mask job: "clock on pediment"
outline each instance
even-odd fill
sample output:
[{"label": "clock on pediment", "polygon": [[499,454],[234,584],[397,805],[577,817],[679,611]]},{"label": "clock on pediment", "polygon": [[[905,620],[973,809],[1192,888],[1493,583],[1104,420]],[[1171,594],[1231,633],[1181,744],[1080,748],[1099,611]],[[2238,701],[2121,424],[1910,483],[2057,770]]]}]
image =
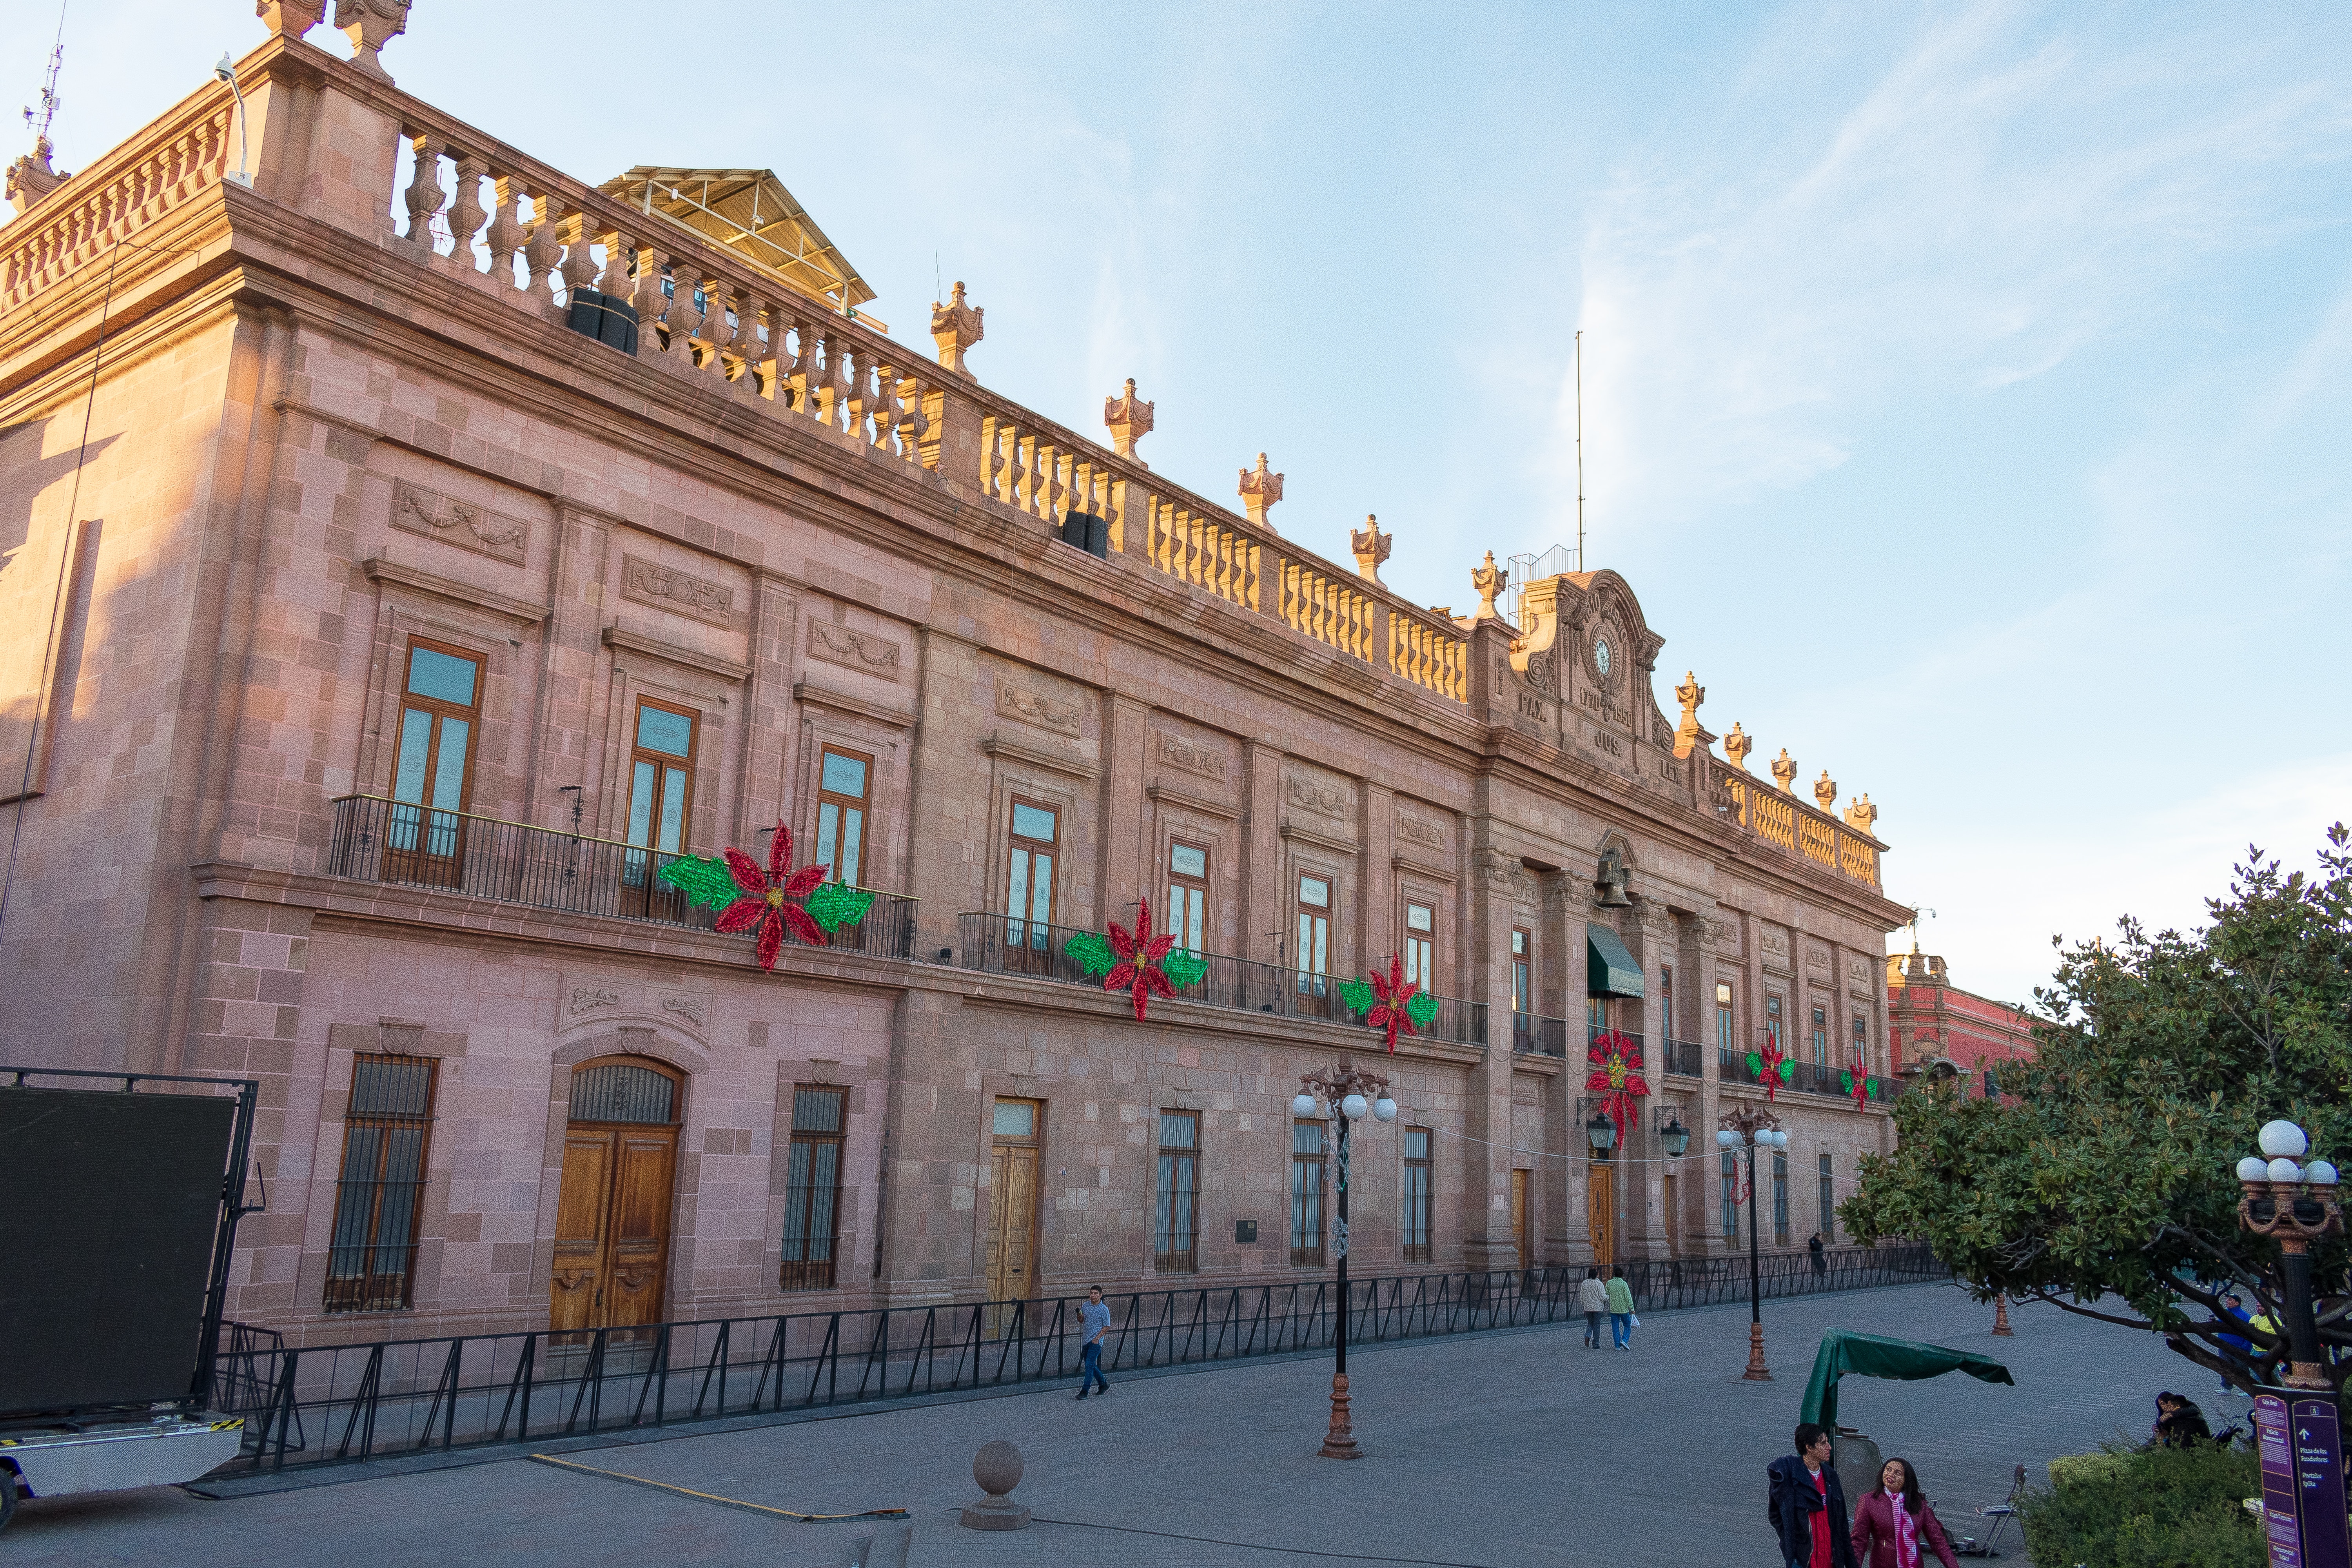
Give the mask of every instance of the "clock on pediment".
[{"label": "clock on pediment", "polygon": [[1595,684],[1605,693],[1613,695],[1620,687],[1630,655],[1621,630],[1612,619],[1603,618],[1597,621],[1587,633],[1586,655],[1589,671]]}]

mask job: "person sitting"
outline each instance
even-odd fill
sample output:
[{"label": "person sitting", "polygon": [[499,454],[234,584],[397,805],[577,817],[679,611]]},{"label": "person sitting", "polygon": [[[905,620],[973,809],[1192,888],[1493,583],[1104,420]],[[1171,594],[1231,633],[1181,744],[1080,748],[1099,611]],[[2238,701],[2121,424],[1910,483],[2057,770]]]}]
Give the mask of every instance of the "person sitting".
[{"label": "person sitting", "polygon": [[2213,1436],[2199,1405],[2181,1394],[2167,1391],[2156,1395],[2158,1416],[2153,1429],[2155,1445],[2166,1447],[2186,1447],[2211,1442]]}]

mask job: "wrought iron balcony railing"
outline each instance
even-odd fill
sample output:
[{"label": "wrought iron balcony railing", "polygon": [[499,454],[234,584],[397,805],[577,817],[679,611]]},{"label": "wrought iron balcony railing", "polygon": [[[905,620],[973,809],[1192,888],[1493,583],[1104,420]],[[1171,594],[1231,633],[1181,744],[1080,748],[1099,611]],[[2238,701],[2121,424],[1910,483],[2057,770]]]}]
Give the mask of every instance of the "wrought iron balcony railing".
[{"label": "wrought iron balcony railing", "polygon": [[[1198,984],[1176,991],[1177,1000],[1241,1011],[1360,1023],[1363,1017],[1345,1005],[1340,990],[1351,975],[1317,973],[1223,955],[1195,954],[1206,967]],[[1070,939],[1081,935],[1078,930],[996,914],[970,912],[959,915],[961,968],[1098,987],[1102,984],[1066,951]],[[1486,1042],[1486,1005],[1439,996],[1435,1016],[1418,1035],[1434,1040],[1484,1047]]]},{"label": "wrought iron balcony railing", "polygon": [[1702,1048],[1697,1043],[1668,1039],[1662,1044],[1660,1066],[1663,1071],[1694,1078],[1703,1076]]},{"label": "wrought iron balcony railing", "polygon": [[[701,930],[710,930],[715,911],[691,905],[681,893],[658,879],[662,867],[677,858],[646,847],[460,813],[438,811],[373,796],[357,795],[337,799],[328,866],[329,874],[368,882],[435,889],[542,909]],[[833,931],[826,945],[834,950],[898,959],[909,957],[915,931],[916,900],[877,891],[861,921]]]}]

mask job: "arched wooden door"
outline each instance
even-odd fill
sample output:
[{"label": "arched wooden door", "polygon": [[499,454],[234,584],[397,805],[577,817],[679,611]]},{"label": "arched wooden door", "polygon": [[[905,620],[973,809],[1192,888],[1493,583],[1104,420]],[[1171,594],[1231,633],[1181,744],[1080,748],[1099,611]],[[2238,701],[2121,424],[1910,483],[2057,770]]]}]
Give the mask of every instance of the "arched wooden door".
[{"label": "arched wooden door", "polygon": [[684,1079],[677,1070],[647,1058],[604,1058],[573,1069],[551,1284],[551,1330],[561,1332],[656,1323],[664,1316],[678,1121],[682,1119]]}]

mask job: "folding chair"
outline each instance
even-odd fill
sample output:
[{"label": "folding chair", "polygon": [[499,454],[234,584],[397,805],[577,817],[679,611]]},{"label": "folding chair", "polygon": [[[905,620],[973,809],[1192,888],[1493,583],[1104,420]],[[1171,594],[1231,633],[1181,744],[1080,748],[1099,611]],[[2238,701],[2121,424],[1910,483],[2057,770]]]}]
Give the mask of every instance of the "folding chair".
[{"label": "folding chair", "polygon": [[1971,1537],[1955,1544],[1957,1555],[1992,1557],[2000,1555],[1997,1543],[2016,1516],[2017,1508],[2026,1486],[2026,1466],[2020,1465],[2015,1468],[2011,1489],[2004,1502],[1977,1506],[1973,1510],[1979,1517],[1992,1521],[1981,1543]]}]

